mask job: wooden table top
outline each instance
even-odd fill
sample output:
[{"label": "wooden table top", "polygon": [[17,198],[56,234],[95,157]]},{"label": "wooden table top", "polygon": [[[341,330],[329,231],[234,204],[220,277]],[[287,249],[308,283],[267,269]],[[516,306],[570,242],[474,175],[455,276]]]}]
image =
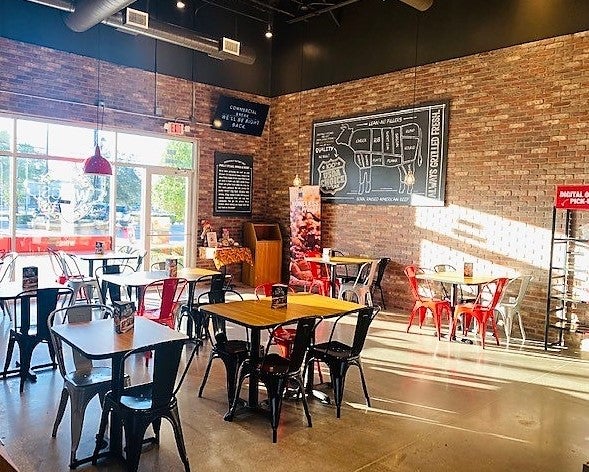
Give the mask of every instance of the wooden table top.
[{"label": "wooden table top", "polygon": [[186,335],[150,320],[142,317],[135,317],[134,329],[118,335],[114,330],[114,319],[97,320],[88,322],[55,325],[51,330],[65,342],[81,351],[85,356],[91,359],[104,359],[111,358],[119,354],[123,354],[132,350],[158,344],[174,341],[189,339]]},{"label": "wooden table top", "polygon": [[[3,282],[0,286],[0,300],[7,300],[14,299],[21,293],[25,291],[32,291],[30,290],[24,290],[22,287],[22,282]],[[66,285],[61,285],[56,282],[52,282],[48,283],[39,283],[38,289],[51,288],[66,288]]]},{"label": "wooden table top", "polygon": [[335,256],[328,259],[324,259],[321,257],[306,257],[305,259],[308,261],[322,263],[330,265],[360,265],[366,263],[371,263],[377,259],[359,256]]},{"label": "wooden table top", "polygon": [[271,309],[271,298],[265,298],[258,300],[248,300],[207,305],[201,306],[202,310],[215,314],[240,325],[252,328],[270,328],[283,323],[309,317],[331,317],[365,308],[365,306],[346,301],[314,294],[303,293],[299,294],[289,294],[287,306],[283,308]]},{"label": "wooden table top", "polygon": [[[101,277],[102,280],[116,285],[132,287],[139,287],[146,286],[157,280],[169,278],[167,270],[157,270],[155,271],[141,271],[118,274],[103,274]],[[177,277],[186,279],[189,282],[195,282],[202,278],[221,273],[219,272],[202,268],[184,268],[177,271]]]},{"label": "wooden table top", "polygon": [[427,272],[415,275],[417,279],[427,280],[445,283],[461,285],[480,285],[488,283],[498,278],[499,276],[487,274],[474,275],[471,277],[464,277],[463,273],[456,271],[457,272],[449,271],[443,272]]},{"label": "wooden table top", "polygon": [[95,252],[79,253],[70,253],[73,255],[83,260],[112,260],[137,259],[139,254],[130,254],[122,252],[110,251],[106,251],[102,254],[94,253]]}]

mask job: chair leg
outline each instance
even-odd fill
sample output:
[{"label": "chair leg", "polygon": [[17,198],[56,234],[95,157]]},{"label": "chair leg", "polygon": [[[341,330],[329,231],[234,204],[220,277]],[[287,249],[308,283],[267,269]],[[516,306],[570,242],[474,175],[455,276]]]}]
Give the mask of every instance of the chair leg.
[{"label": "chair leg", "polygon": [[57,414],[55,420],[52,433],[52,437],[55,438],[60,424],[64,415],[67,404],[68,403],[69,393],[65,385],[63,389],[62,389],[60,401]]},{"label": "chair leg", "polygon": [[285,379],[279,379],[276,384],[266,384],[270,406],[271,417],[270,415],[273,437],[273,443],[277,443],[277,430],[280,418],[284,388],[286,382]]},{"label": "chair leg", "polygon": [[306,397],[304,389],[303,381],[302,377],[299,376],[294,378],[300,390],[304,409],[305,415],[307,419],[308,427],[312,427],[312,422]]},{"label": "chair leg", "polygon": [[179,454],[182,461],[184,465],[185,472],[190,472],[190,468],[188,460],[187,455],[180,419],[177,406],[170,411],[168,418],[172,426]]},{"label": "chair leg", "polygon": [[226,382],[227,388],[228,404],[231,405],[236,394],[236,387],[238,379],[238,371],[240,362],[235,357],[231,356],[232,357],[226,358],[222,357],[226,370]]},{"label": "chair leg", "polygon": [[334,399],[336,406],[336,417],[340,419],[341,411],[341,405],[343,397],[344,386],[345,382],[345,376],[347,368],[343,363],[338,365],[330,365],[330,375],[334,393]]},{"label": "chair leg", "polygon": [[367,386],[365,379],[361,362],[358,360],[355,364],[357,365],[359,369],[362,386],[367,406],[371,407],[370,397],[369,396]]},{"label": "chair leg", "polygon": [[517,314],[520,330],[522,337],[522,342],[525,342],[526,338],[525,332],[522,319],[521,314],[518,310],[517,312],[516,312]]},{"label": "chair leg", "polygon": [[95,465],[97,464],[97,459],[104,440],[104,437],[108,421],[108,417],[110,410],[108,403],[108,399],[106,399],[104,403],[98,432],[96,435],[96,443],[92,459],[92,464]]},{"label": "chair leg", "polygon": [[384,295],[382,287],[379,286],[378,288],[380,292],[381,300],[381,301],[383,305],[383,310],[386,310],[386,306],[385,302]]},{"label": "chair leg", "polygon": [[152,425],[154,433],[155,441],[156,444],[159,444],[160,439],[161,419],[162,418],[157,418],[153,420]]},{"label": "chair leg", "polygon": [[239,397],[239,393],[241,390],[244,380],[250,375],[244,370],[243,363],[241,369],[239,373],[239,378],[234,398],[229,411],[225,418],[226,421],[232,421],[234,415],[236,410]]},{"label": "chair leg", "polygon": [[148,425],[136,418],[131,418],[127,421],[123,420],[125,436],[125,455],[127,470],[133,472],[137,472],[141,455],[144,435]]},{"label": "chair leg", "polygon": [[199,387],[198,397],[202,397],[203,391],[209,376],[210,371],[213,359],[216,357],[213,351],[211,351],[209,358],[209,359],[201,384],[200,389]]},{"label": "chair leg", "polygon": [[89,395],[85,392],[81,392],[70,396],[71,404],[71,449],[70,464],[74,464],[76,460],[76,452],[80,441],[84,420],[86,407],[94,395]]},{"label": "chair leg", "polygon": [[3,373],[3,377],[6,378],[6,374],[8,370],[8,368],[12,359],[15,342],[15,337],[11,329],[10,335],[5,362]]}]

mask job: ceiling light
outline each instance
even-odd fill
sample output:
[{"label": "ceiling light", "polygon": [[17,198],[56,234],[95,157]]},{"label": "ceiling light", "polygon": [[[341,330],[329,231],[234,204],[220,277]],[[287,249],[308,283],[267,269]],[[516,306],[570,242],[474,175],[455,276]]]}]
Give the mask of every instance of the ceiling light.
[{"label": "ceiling light", "polygon": [[271,39],[273,36],[272,26],[270,22],[265,33],[265,37],[268,39]]},{"label": "ceiling light", "polygon": [[176,4],[177,8],[182,9],[186,8],[185,7],[185,2],[181,0],[178,0]]},{"label": "ceiling light", "polygon": [[112,168],[110,162],[105,158],[101,154],[99,145],[97,144],[95,148],[95,154],[84,161],[83,170],[85,174],[98,175],[112,175]]}]

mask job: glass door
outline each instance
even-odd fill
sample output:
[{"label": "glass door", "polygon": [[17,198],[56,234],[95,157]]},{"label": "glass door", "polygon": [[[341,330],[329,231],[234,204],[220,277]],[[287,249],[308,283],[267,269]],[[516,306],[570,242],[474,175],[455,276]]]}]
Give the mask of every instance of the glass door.
[{"label": "glass door", "polygon": [[191,235],[188,230],[191,226],[189,217],[190,197],[190,181],[188,172],[179,170],[160,170],[156,172],[150,172],[147,191],[147,206],[150,210],[147,217],[146,227],[150,228],[147,241],[150,267],[155,263],[162,262],[169,258],[177,258],[179,267],[188,266],[189,255],[187,251]]}]

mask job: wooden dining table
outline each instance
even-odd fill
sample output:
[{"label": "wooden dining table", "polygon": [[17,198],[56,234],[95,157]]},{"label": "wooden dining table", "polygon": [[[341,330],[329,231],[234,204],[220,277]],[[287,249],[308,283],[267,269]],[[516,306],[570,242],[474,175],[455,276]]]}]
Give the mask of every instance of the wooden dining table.
[{"label": "wooden dining table", "polygon": [[[247,300],[205,305],[201,306],[201,310],[210,314],[218,316],[232,322],[250,329],[251,333],[250,348],[250,360],[253,365],[260,360],[261,330],[272,328],[287,322],[294,322],[301,319],[310,317],[323,318],[333,317],[365,308],[365,306],[350,302],[316,294],[304,293],[288,294],[287,305],[283,308],[271,308],[271,297],[255,300]],[[249,384],[248,399],[246,406],[254,409],[258,407],[258,380],[253,371]],[[225,416],[226,420],[231,421],[232,417],[228,412]]]},{"label": "wooden dining table", "polygon": [[305,261],[326,264],[329,268],[331,283],[331,297],[336,298],[337,296],[336,277],[337,279],[336,270],[338,265],[355,265],[360,266],[365,263],[372,263],[376,259],[362,256],[336,256],[325,258],[319,256],[317,257],[305,257]]},{"label": "wooden dining table", "polygon": [[479,287],[495,280],[498,276],[489,274],[477,274],[466,278],[462,272],[455,271],[433,272],[428,271],[416,275],[416,279],[438,282],[450,285],[451,289],[450,296],[452,308],[454,308],[458,303],[458,294],[457,287],[461,285],[467,285]]},{"label": "wooden dining table", "polygon": [[[142,271],[114,274],[102,274],[101,279],[105,282],[136,289],[137,293],[137,299],[140,300],[142,296],[144,288],[151,283],[169,277],[167,270],[156,270],[154,271]],[[188,296],[187,305],[190,314],[192,312],[195,289],[197,283],[220,273],[221,272],[203,268],[182,268],[177,271],[177,277],[185,279],[188,283]],[[193,339],[193,321],[191,316],[188,316],[187,323],[187,333],[190,339]]]},{"label": "wooden dining table", "polygon": [[[188,339],[186,335],[145,318],[136,316],[133,329],[121,334],[115,332],[113,319],[96,320],[88,322],[72,323],[56,325],[51,328],[54,334],[67,344],[81,352],[86,357],[93,360],[110,359],[112,367],[112,391],[115,398],[119,398],[124,388],[124,382],[122,366],[122,360],[125,354],[133,350]],[[110,454],[122,458],[122,423],[114,410],[110,425],[110,435],[109,450],[100,454],[100,458]],[[92,457],[78,460],[78,464],[91,461]]]}]

